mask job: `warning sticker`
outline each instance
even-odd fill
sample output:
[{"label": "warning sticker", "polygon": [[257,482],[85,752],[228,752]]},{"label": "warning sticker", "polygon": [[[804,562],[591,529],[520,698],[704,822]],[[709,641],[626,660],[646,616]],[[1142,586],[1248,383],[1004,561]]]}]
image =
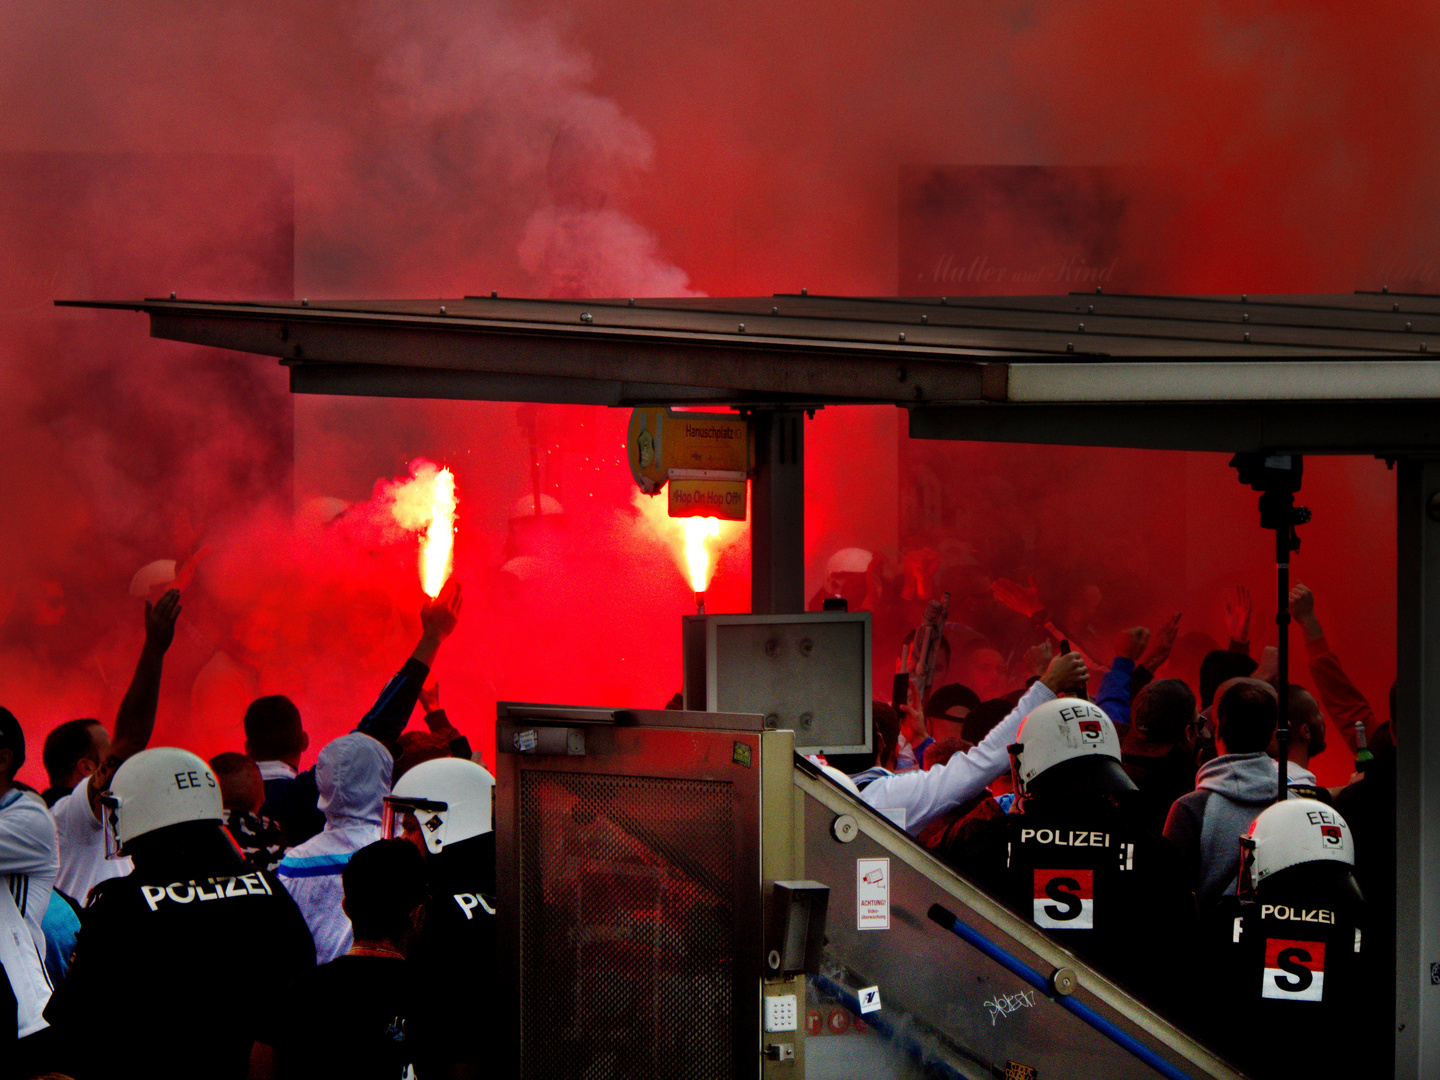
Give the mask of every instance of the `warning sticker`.
[{"label": "warning sticker", "polygon": [[1093,871],[1088,869],[1054,870],[1035,869],[1034,874],[1034,922],[1038,927],[1064,929],[1094,929]]},{"label": "warning sticker", "polygon": [[1323,998],[1324,960],[1325,943],[1279,939],[1267,939],[1265,965],[1262,987],[1262,997],[1270,999],[1320,1002]]},{"label": "warning sticker", "polygon": [[890,926],[890,860],[886,858],[857,859],[856,897],[857,901],[857,930],[888,930]]}]

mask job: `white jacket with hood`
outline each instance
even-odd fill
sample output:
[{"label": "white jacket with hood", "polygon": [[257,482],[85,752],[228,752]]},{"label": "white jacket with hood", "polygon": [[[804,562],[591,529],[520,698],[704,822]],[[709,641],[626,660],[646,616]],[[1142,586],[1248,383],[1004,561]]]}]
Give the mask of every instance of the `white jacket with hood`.
[{"label": "white jacket with hood", "polygon": [[345,865],[356,851],[380,839],[384,797],[390,792],[393,761],[390,752],[375,738],[356,732],[334,740],[320,751],[315,769],[319,808],[327,816],[324,830],[288,851],[275,871],[302,911],[314,939],[317,963],[324,964],[346,953],[353,942],[351,925],[342,908],[343,890],[341,875]]}]

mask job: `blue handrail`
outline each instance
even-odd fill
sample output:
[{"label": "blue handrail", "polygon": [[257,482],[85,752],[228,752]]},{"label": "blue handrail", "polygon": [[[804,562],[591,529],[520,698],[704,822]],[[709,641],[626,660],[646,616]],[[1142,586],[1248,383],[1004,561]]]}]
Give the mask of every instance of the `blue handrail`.
[{"label": "blue handrail", "polygon": [[931,920],[953,933],[1017,976],[1044,993],[1054,1001],[1169,1080],[1194,1080],[1190,1075],[1180,1070],[1111,1022],[1071,996],[1056,994],[1048,979],[1038,971],[994,943],[938,903],[931,906],[928,913]]}]

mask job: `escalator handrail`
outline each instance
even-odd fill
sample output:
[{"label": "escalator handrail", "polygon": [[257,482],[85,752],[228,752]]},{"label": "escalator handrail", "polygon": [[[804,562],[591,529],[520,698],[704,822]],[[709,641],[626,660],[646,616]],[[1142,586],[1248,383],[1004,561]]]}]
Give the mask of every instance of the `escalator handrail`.
[{"label": "escalator handrail", "polygon": [[1037,970],[1005,950],[965,923],[942,905],[935,903],[929,909],[929,918],[976,948],[988,957],[1031,985],[1113,1042],[1170,1080],[1195,1080],[1191,1075],[1182,1071],[1092,1009],[1067,994],[1058,994],[1047,978]]},{"label": "escalator handrail", "polygon": [[1175,1052],[1203,1076],[1243,1080],[1242,1073],[1140,1001],[1134,999],[1089,966],[1053,943],[1039,930],[1020,919],[918,845],[913,837],[820,772],[818,768],[798,753],[793,757],[795,786],[835,815],[851,814],[864,835],[929,879],[983,920],[991,924],[1042,959],[1076,971],[1082,989],[1131,1022],[1157,1042]]}]

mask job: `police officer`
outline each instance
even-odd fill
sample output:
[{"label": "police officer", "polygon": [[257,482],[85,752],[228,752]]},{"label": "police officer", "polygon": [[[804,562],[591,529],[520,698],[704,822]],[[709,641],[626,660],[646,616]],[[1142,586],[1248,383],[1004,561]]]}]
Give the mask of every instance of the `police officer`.
[{"label": "police officer", "polygon": [[430,893],[425,924],[409,955],[418,984],[425,987],[434,1004],[410,1025],[425,1046],[425,1063],[434,1075],[464,1077],[479,1076],[481,1055],[493,1040],[492,1022],[496,1011],[494,976],[496,956],[495,893],[495,837],[492,827],[494,778],[484,767],[463,758],[443,758],[421,763],[403,774],[385,801],[384,836],[402,836],[419,846],[426,856]]},{"label": "police officer", "polygon": [[267,999],[314,964],[314,945],[294,901],[268,870],[249,870],[224,830],[221,792],[214,774],[199,756],[177,748],[153,748],[134,755],[118,769],[102,799],[109,854],[133,859],[134,872],[98,886],[85,915],[70,972],[45,1011],[62,1055],[57,1066],[78,1079],[110,1075],[202,1075],[216,1077],[244,1077],[259,1011]]},{"label": "police officer", "polygon": [[1063,697],[1039,705],[1026,716],[1010,749],[1015,796],[1009,813],[988,815],[971,830],[956,830],[956,841],[939,853],[1022,916],[1071,950],[1161,1006],[1176,1001],[1173,973],[1188,963],[1194,940],[1193,906],[1180,881],[1177,867],[1165,842],[1142,824],[1138,791],[1121,766],[1120,742],[1111,721],[1099,706],[1079,698]]},{"label": "police officer", "polygon": [[1334,808],[1317,800],[1293,798],[1263,811],[1240,841],[1240,874],[1236,897],[1228,898],[1206,927],[1213,958],[1208,1004],[1219,1007],[1215,1037],[1240,1066],[1261,1077],[1291,1073],[1312,1076],[1378,1075],[1389,1069],[1377,1060],[1365,1061],[1366,1050],[1374,1050],[1357,1021],[1366,1005],[1362,988],[1364,901],[1354,877],[1354,842],[1349,826]]}]

